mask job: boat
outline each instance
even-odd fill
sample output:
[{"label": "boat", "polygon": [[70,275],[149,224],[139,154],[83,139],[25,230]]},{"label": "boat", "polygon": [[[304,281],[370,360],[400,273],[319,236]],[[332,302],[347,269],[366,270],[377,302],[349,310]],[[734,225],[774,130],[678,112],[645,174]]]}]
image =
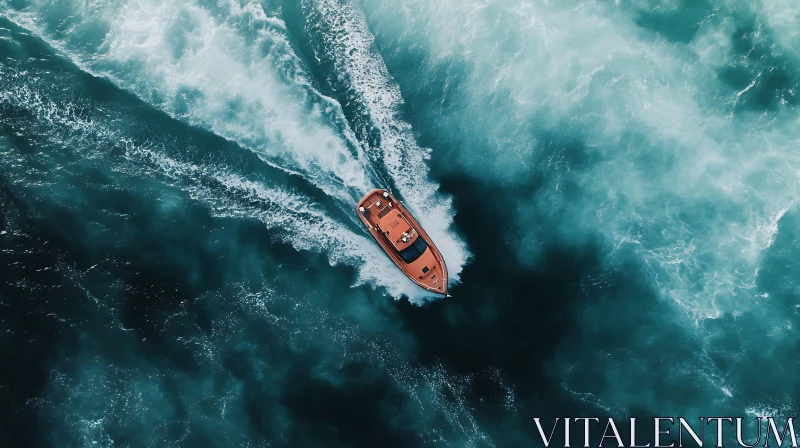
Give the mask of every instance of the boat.
[{"label": "boat", "polygon": [[362,198],[357,205],[357,214],[373,237],[402,272],[417,285],[428,291],[447,296],[448,278],[447,270],[443,257],[428,235],[412,215],[391,193],[382,189],[375,189]]}]

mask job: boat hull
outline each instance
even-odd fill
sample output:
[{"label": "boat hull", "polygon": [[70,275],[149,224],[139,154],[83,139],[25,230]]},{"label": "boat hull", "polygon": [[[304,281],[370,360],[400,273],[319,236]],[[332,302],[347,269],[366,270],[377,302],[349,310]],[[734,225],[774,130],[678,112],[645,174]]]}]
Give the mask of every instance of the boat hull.
[{"label": "boat hull", "polygon": [[[384,251],[400,270],[413,282],[425,290],[438,294],[447,295],[448,274],[442,255],[429,236],[418,222],[404,206],[388,191],[380,189],[375,189],[363,197],[356,207],[356,213],[369,232]],[[416,238],[420,238],[425,242],[426,249],[411,262],[406,261],[399,249],[422,245]],[[398,227],[398,222],[400,227],[408,226],[411,230],[404,231],[398,240],[393,230]]]}]

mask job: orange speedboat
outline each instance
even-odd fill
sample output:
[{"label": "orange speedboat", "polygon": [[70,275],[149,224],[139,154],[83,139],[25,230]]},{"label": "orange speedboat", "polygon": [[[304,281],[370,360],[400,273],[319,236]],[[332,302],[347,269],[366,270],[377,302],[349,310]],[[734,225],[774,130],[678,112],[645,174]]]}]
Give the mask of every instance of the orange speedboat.
[{"label": "orange speedboat", "polygon": [[376,189],[367,194],[358,204],[357,214],[372,235],[397,266],[416,284],[429,291],[447,296],[448,273],[442,255],[419,224],[403,205],[386,190]]}]

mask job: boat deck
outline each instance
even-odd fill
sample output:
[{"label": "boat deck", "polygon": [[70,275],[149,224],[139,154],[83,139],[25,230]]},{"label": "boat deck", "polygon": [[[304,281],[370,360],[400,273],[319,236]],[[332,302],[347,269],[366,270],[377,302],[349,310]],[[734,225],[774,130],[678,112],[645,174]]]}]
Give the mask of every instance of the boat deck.
[{"label": "boat deck", "polygon": [[442,256],[425,231],[403,205],[385,190],[374,190],[359,201],[357,213],[372,235],[398,267],[415,283],[426,290],[446,295],[447,287],[447,270]]}]

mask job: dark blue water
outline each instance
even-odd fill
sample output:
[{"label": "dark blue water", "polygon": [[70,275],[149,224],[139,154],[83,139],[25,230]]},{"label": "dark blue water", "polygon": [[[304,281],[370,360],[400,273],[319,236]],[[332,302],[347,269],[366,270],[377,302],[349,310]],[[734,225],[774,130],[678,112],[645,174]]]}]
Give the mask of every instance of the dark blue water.
[{"label": "dark blue water", "polygon": [[[136,0],[103,3],[0,1],[0,349],[0,443],[4,446],[485,446],[513,447],[539,444],[531,417],[792,416],[799,406],[800,208],[798,9],[794,2],[609,2],[437,1],[163,2]],[[404,200],[443,252],[450,272],[452,299],[433,298],[404,278],[362,228],[352,211],[355,201],[376,186],[390,189]]]}]

